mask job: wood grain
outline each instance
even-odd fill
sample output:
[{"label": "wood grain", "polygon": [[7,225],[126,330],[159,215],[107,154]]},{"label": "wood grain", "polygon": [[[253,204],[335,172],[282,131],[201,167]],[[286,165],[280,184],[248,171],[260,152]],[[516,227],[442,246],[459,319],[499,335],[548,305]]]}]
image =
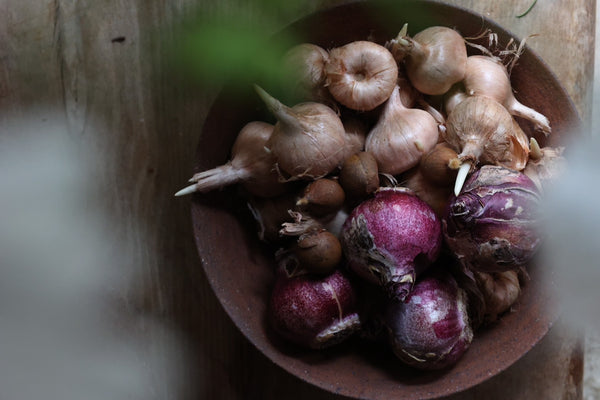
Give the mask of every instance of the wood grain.
[{"label": "wood grain", "polygon": [[[105,168],[97,171],[97,184],[107,189],[101,202],[118,222],[114,227],[115,238],[131,244],[131,263],[144,277],[122,295],[123,307],[154,315],[167,323],[178,334],[188,362],[182,373],[183,386],[168,399],[336,399],[341,398],[304,383],[275,366],[246,341],[233,325],[218,303],[201,270],[193,239],[189,211],[189,199],[174,199],[173,194],[189,177],[198,134],[215,93],[191,85],[169,68],[167,44],[182,21],[193,12],[220,13],[244,6],[250,18],[261,18],[262,9],[250,1],[225,1],[213,4],[189,0],[134,0],[125,2],[117,0],[1,0],[0,6],[0,126],[10,118],[19,117],[44,119],[45,113],[59,113],[67,121],[71,136],[83,152],[103,152],[106,160]],[[535,34],[527,42],[551,67],[567,89],[585,120],[590,115],[593,62],[595,0],[539,1],[525,17],[515,18],[530,6],[532,0],[453,0],[448,2],[477,11],[498,22],[522,38]],[[582,352],[579,336],[558,324],[534,350],[502,374],[473,389],[448,399],[581,399]],[[313,0],[302,3],[293,10],[277,14],[280,27],[306,13],[341,1]],[[147,331],[157,346],[170,346],[161,335]],[[145,323],[141,322],[132,328],[146,333]]]}]

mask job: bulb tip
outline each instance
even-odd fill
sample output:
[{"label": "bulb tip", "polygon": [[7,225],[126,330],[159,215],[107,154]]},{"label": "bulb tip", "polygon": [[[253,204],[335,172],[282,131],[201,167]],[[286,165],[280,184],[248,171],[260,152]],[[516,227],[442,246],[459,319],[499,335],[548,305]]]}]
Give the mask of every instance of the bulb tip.
[{"label": "bulb tip", "polygon": [[296,206],[301,207],[303,207],[309,204],[309,201],[307,197],[303,197],[299,199],[298,199],[296,203]]},{"label": "bulb tip", "polygon": [[259,95],[265,92],[263,88],[257,84],[255,82],[253,85],[254,90],[255,90]]},{"label": "bulb tip", "polygon": [[401,29],[398,35],[398,38],[401,38],[407,36],[408,30],[408,23],[404,23],[404,24]]},{"label": "bulb tip", "polygon": [[542,158],[542,152],[540,147],[539,144],[535,138],[531,137],[530,140],[530,158],[533,160],[538,160]]},{"label": "bulb tip", "polygon": [[263,102],[267,107],[271,113],[272,113],[278,118],[285,118],[286,111],[287,107],[286,107],[278,100],[272,96],[265,90],[257,84],[253,84],[255,90],[258,95]]},{"label": "bulb tip", "polygon": [[174,197],[178,197],[190,194],[195,192],[199,189],[197,189],[197,185],[193,184],[195,185],[191,185],[184,188],[175,193]]},{"label": "bulb tip", "polygon": [[273,100],[272,96],[264,89],[260,86],[257,84],[253,84],[254,90],[265,103],[270,104]]},{"label": "bulb tip", "polygon": [[466,179],[471,167],[471,163],[467,161],[465,161],[459,168],[456,179],[454,188],[454,192],[455,196],[459,195],[466,180]]}]

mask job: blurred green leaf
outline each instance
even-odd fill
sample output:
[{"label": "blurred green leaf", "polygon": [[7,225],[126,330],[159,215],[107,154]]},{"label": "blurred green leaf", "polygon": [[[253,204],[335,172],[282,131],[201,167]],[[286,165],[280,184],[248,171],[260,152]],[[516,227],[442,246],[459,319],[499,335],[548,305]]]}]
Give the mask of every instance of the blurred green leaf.
[{"label": "blurred green leaf", "polygon": [[285,51],[294,44],[294,38],[280,33],[274,34],[270,23],[266,22],[259,24],[249,22],[246,17],[232,15],[226,18],[215,18],[210,21],[202,17],[190,21],[178,36],[174,50],[175,59],[178,65],[189,77],[205,85],[219,85],[223,83],[246,86],[250,83],[260,82],[268,86],[272,83],[282,82],[286,74],[281,68],[281,58]]}]

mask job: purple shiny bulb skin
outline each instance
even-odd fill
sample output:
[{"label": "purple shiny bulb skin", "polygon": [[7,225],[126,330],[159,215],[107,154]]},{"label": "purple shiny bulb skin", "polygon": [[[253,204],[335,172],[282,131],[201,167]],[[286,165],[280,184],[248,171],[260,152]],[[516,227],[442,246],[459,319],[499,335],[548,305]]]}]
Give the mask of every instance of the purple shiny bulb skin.
[{"label": "purple shiny bulb skin", "polygon": [[374,196],[364,201],[352,210],[343,227],[340,237],[342,248],[350,269],[365,280],[382,286],[390,296],[401,300],[409,293],[418,275],[436,260],[440,252],[442,243],[441,222],[431,207],[410,190],[405,188],[380,188]]},{"label": "purple shiny bulb skin", "polygon": [[308,348],[319,349],[332,346],[345,340],[360,329],[361,323],[357,310],[357,300],[356,291],[352,283],[346,275],[338,269],[326,276],[313,274],[302,274],[289,277],[281,268],[278,272],[269,303],[268,318],[274,330],[282,337],[291,342]]},{"label": "purple shiny bulb skin", "polygon": [[541,195],[534,182],[523,173],[498,166],[486,165],[475,171],[466,182],[460,194],[451,200],[443,221],[444,238],[449,247],[459,260],[471,269],[483,272],[499,272],[515,269],[526,264],[533,257],[540,245],[542,240],[539,230],[539,213],[541,205]]},{"label": "purple shiny bulb skin", "polygon": [[413,367],[424,370],[436,370],[443,369],[455,364],[464,354],[471,344],[473,337],[473,331],[468,314],[467,293],[459,287],[455,279],[448,273],[427,274],[427,276],[417,282],[412,291],[403,302],[399,301],[393,301],[388,305],[385,316],[386,324],[388,328],[390,344],[395,355],[403,362]]}]

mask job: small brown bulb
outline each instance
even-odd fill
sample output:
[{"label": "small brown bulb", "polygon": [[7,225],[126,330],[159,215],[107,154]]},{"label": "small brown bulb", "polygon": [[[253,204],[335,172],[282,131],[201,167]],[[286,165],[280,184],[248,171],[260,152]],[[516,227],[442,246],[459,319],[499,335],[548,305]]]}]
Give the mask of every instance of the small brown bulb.
[{"label": "small brown bulb", "polygon": [[341,245],[337,237],[327,230],[323,230],[301,236],[293,248],[293,251],[298,259],[302,268],[309,272],[323,274],[331,273],[340,264],[342,257],[342,250]]},{"label": "small brown bulb", "polygon": [[487,322],[492,322],[498,319],[500,315],[508,311],[511,307],[519,298],[521,291],[521,287],[519,279],[519,272],[515,270],[510,271],[487,273],[474,271],[477,284],[484,297],[485,309],[484,317]]},{"label": "small brown bulb", "polygon": [[343,206],[345,199],[345,195],[344,191],[340,185],[336,180],[327,178],[320,178],[308,184],[305,189],[302,197],[297,201],[296,205],[302,210],[315,217],[320,217],[335,213]]},{"label": "small brown bulb", "polygon": [[380,184],[377,161],[371,153],[365,151],[354,154],[346,159],[342,166],[339,179],[342,187],[349,198],[355,199],[362,199],[373,193],[378,189]]},{"label": "small brown bulb", "polygon": [[426,178],[421,168],[415,168],[406,174],[406,179],[403,183],[404,186],[412,190],[418,197],[429,205],[439,217],[444,217],[446,210],[452,196],[452,184],[448,185],[435,183]]},{"label": "small brown bulb", "polygon": [[419,168],[424,178],[434,184],[446,186],[452,186],[456,180],[457,170],[460,165],[455,162],[457,155],[456,151],[445,142],[440,142],[429,152],[423,156],[420,162]]}]

